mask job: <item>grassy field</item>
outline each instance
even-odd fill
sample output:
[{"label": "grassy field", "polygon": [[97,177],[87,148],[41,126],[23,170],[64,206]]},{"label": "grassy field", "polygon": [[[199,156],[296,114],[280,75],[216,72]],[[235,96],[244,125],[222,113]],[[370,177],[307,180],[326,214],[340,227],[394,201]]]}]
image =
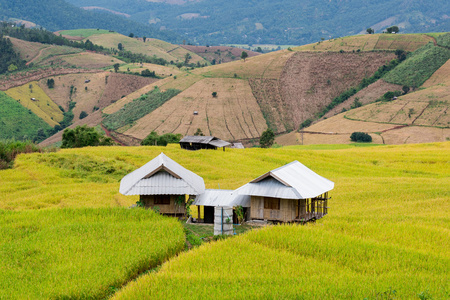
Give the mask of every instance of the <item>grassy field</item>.
[{"label": "grassy field", "polygon": [[39,64],[46,65],[45,60],[49,59],[51,61],[55,56],[59,56],[78,53],[82,52],[84,50],[80,49],[66,46],[51,46],[47,48],[45,48],[33,59],[33,63],[35,64]]},{"label": "grassy field", "polygon": [[0,139],[23,139],[25,136],[25,139],[34,137],[39,129],[50,129],[50,126],[32,112],[24,107],[16,101],[3,92],[0,92]]},{"label": "grassy field", "polygon": [[[448,233],[449,229],[450,201],[448,163],[450,159],[450,142],[445,143],[374,147],[315,146],[272,149],[254,149],[218,151],[183,151],[177,144],[166,147],[105,147],[62,150],[56,153],[22,155],[17,158],[14,169],[0,171],[0,209],[19,211],[41,208],[127,207],[138,199],[119,195],[119,180],[126,174],[163,152],[185,167],[203,177],[207,188],[235,189],[264,173],[294,160],[298,160],[319,174],[335,182],[329,203],[329,214],[315,224],[304,226],[277,226],[255,231],[224,241],[204,245],[172,259],[159,270],[141,277],[117,294],[117,298],[192,298],[222,298],[226,295],[235,295],[239,298],[360,298],[377,299],[395,296],[404,299],[418,299],[419,295],[441,299],[448,298],[450,290],[448,281],[450,257]],[[56,220],[60,220],[64,214],[80,215],[78,210],[45,209],[35,212],[2,212],[1,218],[18,221],[1,222],[2,226],[19,226],[25,218],[30,225],[36,218]],[[39,252],[24,241],[20,242],[15,237],[23,232],[9,229],[3,231],[18,249],[37,252],[29,267],[36,267],[52,249]],[[71,225],[61,221],[62,232],[81,231],[91,232],[88,228],[98,228],[92,225]],[[34,241],[46,241],[43,231],[32,235]],[[120,240],[115,243],[130,250],[134,243]],[[13,254],[17,263],[24,262],[22,251]],[[7,292],[13,294],[19,283],[10,283]],[[69,294],[69,287],[56,295],[43,293],[41,297]],[[107,210],[114,215],[134,211]],[[21,226],[27,232],[40,227]],[[85,211],[82,216],[87,223],[91,222]],[[124,278],[116,273],[111,272],[111,278]],[[92,249],[101,247],[92,241]],[[17,278],[17,273],[9,273],[11,278]],[[95,232],[88,236],[99,239]],[[48,231],[60,230],[58,226]],[[29,276],[26,271],[20,276]],[[61,269],[68,264],[61,263]],[[10,282],[7,277],[1,281]],[[147,235],[139,234],[142,239]]]},{"label": "grassy field", "polygon": [[26,60],[28,62],[38,55],[41,50],[45,48],[51,47],[51,45],[34,42],[30,42],[10,37],[10,39],[16,52],[20,53],[22,59]]},{"label": "grassy field", "polygon": [[18,212],[0,211],[0,264],[2,271],[0,275],[0,299],[103,299],[127,282],[143,272],[153,268],[169,257],[173,256],[184,248],[184,233],[180,224],[175,219],[163,218],[150,211],[139,209],[56,209],[51,210],[35,210]]},{"label": "grassy field", "polygon": [[[59,108],[47,95],[40,87],[37,81],[33,81],[24,85],[14,88],[12,88],[6,91],[6,94],[20,103],[21,105],[30,110],[48,124],[53,127],[58,124],[58,122],[62,121],[63,117],[62,111]],[[36,100],[32,100],[33,97]]]},{"label": "grassy field", "polygon": [[353,51],[394,50],[401,49],[407,51],[414,51],[432,41],[432,38],[426,34],[368,34],[364,35],[359,35],[337,38],[306,45],[293,48],[296,51]]},{"label": "grassy field", "polygon": [[431,77],[431,75],[450,59],[450,49],[435,46],[431,43],[430,43],[411,54],[404,62],[384,76],[384,80],[391,83],[413,87],[419,87],[427,80]]},{"label": "grassy field", "polygon": [[59,34],[64,35],[76,37],[81,37],[86,38],[91,36],[92,35],[107,34],[111,34],[115,32],[110,32],[109,30],[97,29],[76,29],[74,30],[64,30],[59,32]]}]

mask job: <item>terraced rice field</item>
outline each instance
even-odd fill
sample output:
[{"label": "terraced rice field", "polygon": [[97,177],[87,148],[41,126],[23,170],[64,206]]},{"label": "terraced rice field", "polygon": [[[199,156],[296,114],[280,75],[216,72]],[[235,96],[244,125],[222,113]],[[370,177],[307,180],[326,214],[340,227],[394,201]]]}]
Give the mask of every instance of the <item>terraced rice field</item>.
[{"label": "terraced rice field", "polygon": [[[266,129],[266,124],[263,116],[255,99],[252,95],[250,87],[246,81],[237,79],[204,79],[196,83],[150,114],[140,119],[131,129],[127,130],[125,134],[142,139],[152,131],[156,131],[161,134],[171,132],[171,133],[192,134],[199,128],[206,134],[218,136],[224,139],[232,140],[256,138]],[[217,93],[217,97],[212,96],[213,91]],[[194,115],[194,111],[198,111],[198,115]]]},{"label": "terraced rice field", "polygon": [[62,111],[59,109],[58,105],[53,102],[40,87],[37,81],[33,81],[19,87],[9,89],[5,93],[12,98],[19,102],[21,105],[30,110],[39,117],[51,126],[53,127],[58,124],[58,122],[62,121],[63,117]]}]

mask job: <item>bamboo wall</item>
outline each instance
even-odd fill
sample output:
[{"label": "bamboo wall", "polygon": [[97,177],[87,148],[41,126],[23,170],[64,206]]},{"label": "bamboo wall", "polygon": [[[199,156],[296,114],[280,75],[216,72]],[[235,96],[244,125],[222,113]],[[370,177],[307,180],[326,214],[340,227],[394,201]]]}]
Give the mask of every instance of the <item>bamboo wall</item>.
[{"label": "bamboo wall", "polygon": [[306,211],[306,199],[299,199],[301,200],[293,199],[280,199],[280,210],[270,209],[264,209],[264,197],[252,196],[251,199],[251,209],[250,211],[251,219],[256,219],[276,221],[287,222],[291,222],[297,219],[299,211],[299,202],[300,204],[300,214],[304,214]]},{"label": "bamboo wall", "polygon": [[[151,208],[153,209],[156,205],[159,209],[159,212],[163,214],[184,214],[185,210],[185,205],[177,206],[176,203],[176,198],[180,196],[180,195],[174,195],[170,195],[170,204],[159,204],[155,205],[154,202],[155,195],[140,195],[140,201],[143,202],[145,207],[147,208]],[[181,195],[184,200],[185,195]]]}]

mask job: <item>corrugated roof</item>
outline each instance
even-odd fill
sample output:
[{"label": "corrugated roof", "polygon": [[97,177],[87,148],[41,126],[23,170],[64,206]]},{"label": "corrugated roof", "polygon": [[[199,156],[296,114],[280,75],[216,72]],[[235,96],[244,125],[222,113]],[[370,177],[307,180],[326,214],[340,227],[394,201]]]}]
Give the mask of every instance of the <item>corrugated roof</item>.
[{"label": "corrugated roof", "polygon": [[319,175],[297,161],[295,161],[271,171],[265,174],[236,190],[238,194],[245,195],[261,196],[288,199],[302,199],[313,198],[331,190],[334,188],[334,183],[331,181]]},{"label": "corrugated roof", "polygon": [[209,144],[216,147],[225,147],[231,145],[231,143],[222,140],[216,137],[210,136],[185,136],[180,141],[180,143],[194,143],[205,144]]},{"label": "corrugated roof", "polygon": [[143,195],[174,194],[184,194],[197,195],[203,193],[205,189],[203,178],[192,172],[186,169],[162,153],[161,154],[140,168],[122,178],[120,185],[120,193],[127,195]]},{"label": "corrugated roof", "polygon": [[243,144],[241,143],[233,143],[231,146],[231,148],[239,149],[243,149],[245,148]]},{"label": "corrugated roof", "polygon": [[212,136],[185,136],[179,141],[182,142],[193,143],[197,143],[208,144],[210,141],[214,139],[214,137]]},{"label": "corrugated roof", "polygon": [[214,146],[217,147],[225,147],[231,145],[231,143],[218,139],[216,139],[211,141],[210,140],[209,144]]},{"label": "corrugated roof", "polygon": [[198,195],[193,203],[194,205],[211,206],[226,206],[230,207],[237,206],[250,207],[250,195],[240,195],[231,190],[222,190],[208,189],[202,194]]}]

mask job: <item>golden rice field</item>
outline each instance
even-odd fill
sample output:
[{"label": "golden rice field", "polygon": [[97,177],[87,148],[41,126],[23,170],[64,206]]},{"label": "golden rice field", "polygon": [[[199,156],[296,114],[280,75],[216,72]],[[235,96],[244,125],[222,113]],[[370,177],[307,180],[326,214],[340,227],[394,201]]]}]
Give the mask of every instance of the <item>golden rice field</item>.
[{"label": "golden rice field", "polygon": [[[63,120],[63,113],[55,103],[48,97],[46,93],[42,90],[37,81],[33,81],[24,85],[7,90],[5,93],[9,96],[17,101],[23,106],[28,109],[29,109],[35,114],[42,119],[52,127],[59,124],[57,123]],[[36,100],[32,100],[33,97]]]},{"label": "golden rice field", "polygon": [[366,299],[448,299],[450,295],[450,238],[450,142],[440,143],[369,147],[355,147],[351,145],[290,147],[274,149],[228,149],[224,151],[182,151],[176,144],[165,147],[106,147],[63,150],[55,153],[20,155],[13,170],[0,171],[0,209],[4,210],[3,214],[28,213],[35,208],[47,208],[38,212],[43,214],[57,212],[61,208],[102,207],[117,207],[128,206],[138,198],[119,196],[119,181],[124,175],[147,162],[162,152],[204,178],[207,188],[235,189],[264,173],[294,160],[298,160],[319,174],[335,182],[329,203],[329,214],[316,223],[303,226],[290,225],[269,227],[226,240],[204,245],[171,259],[158,270],[142,276],[117,292],[115,296],[120,299],[204,299],[234,298],[243,299]]}]

